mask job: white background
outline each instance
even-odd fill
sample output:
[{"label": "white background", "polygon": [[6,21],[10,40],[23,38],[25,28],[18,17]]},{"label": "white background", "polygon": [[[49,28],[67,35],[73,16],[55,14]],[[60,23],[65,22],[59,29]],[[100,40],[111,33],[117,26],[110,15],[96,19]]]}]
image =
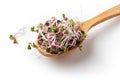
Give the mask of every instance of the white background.
[{"label": "white background", "polygon": [[[29,52],[26,48],[27,46],[27,42],[35,40],[37,35],[29,32],[29,28],[32,26],[36,25],[40,22],[43,22],[53,16],[60,18],[62,13],[65,13],[69,18],[78,17],[81,22],[91,18],[104,11],[118,4],[120,4],[120,0],[0,0],[0,80],[120,80],[120,16],[114,18],[96,26],[88,32],[88,35],[86,39],[83,44],[83,50],[81,53],[78,49],[71,54],[65,57],[59,58],[51,58],[45,57],[37,52],[38,51],[34,49],[30,51]],[[27,27],[26,32],[24,35],[18,38],[19,44],[20,45],[13,45],[11,41],[9,39],[9,34],[11,34],[15,32],[22,27]],[[81,54],[85,54],[83,55],[81,57]]]}]

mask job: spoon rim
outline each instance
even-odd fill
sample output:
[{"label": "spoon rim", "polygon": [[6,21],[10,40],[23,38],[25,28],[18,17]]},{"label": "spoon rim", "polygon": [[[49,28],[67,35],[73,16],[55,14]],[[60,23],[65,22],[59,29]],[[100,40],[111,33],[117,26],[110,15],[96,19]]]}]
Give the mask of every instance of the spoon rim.
[{"label": "spoon rim", "polygon": [[53,52],[53,54],[49,52],[46,51],[46,49],[41,48],[38,43],[38,41],[36,41],[36,44],[35,42],[37,50],[43,55],[49,57],[61,57],[67,55],[71,53],[82,44],[85,39],[84,39],[80,41],[80,43],[73,47],[69,50],[60,54],[54,54]]}]

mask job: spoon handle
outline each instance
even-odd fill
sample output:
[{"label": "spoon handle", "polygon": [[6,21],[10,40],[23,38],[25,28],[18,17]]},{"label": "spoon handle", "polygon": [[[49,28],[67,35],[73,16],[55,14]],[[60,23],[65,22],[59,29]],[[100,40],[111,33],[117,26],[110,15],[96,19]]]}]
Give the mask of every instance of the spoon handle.
[{"label": "spoon handle", "polygon": [[114,17],[120,15],[120,4],[114,7],[112,7],[112,8],[107,10],[95,17],[93,17],[93,18],[86,21],[82,23],[81,28],[81,29],[87,33],[92,27],[102,22]]}]

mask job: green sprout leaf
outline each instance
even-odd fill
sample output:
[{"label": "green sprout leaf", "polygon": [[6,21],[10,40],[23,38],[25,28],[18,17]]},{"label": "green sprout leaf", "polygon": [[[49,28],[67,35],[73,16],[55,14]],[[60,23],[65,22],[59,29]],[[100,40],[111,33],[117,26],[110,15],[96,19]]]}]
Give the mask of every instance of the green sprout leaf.
[{"label": "green sprout leaf", "polygon": [[61,36],[57,36],[56,39],[57,41],[61,41],[62,36],[61,38]]},{"label": "green sprout leaf", "polygon": [[79,47],[80,51],[82,51],[83,46],[81,44]]},{"label": "green sprout leaf", "polygon": [[17,44],[18,43],[16,39],[12,34],[11,36],[10,34],[9,39],[13,41],[14,44]]},{"label": "green sprout leaf", "polygon": [[82,29],[81,32],[82,34],[86,34],[85,33]]},{"label": "green sprout leaf", "polygon": [[14,39],[13,42],[15,44],[17,44],[18,43],[16,39]]},{"label": "green sprout leaf", "polygon": [[69,31],[67,30],[66,29],[65,34],[69,34]]},{"label": "green sprout leaf", "polygon": [[75,23],[72,19],[70,20],[69,21],[70,25],[73,27],[74,27]]},{"label": "green sprout leaf", "polygon": [[60,31],[63,31],[65,29],[63,28],[65,27],[61,26],[59,27]]},{"label": "green sprout leaf", "polygon": [[55,34],[58,30],[57,26],[53,26],[52,29]]},{"label": "green sprout leaf", "polygon": [[51,17],[51,19],[55,19],[55,17]]},{"label": "green sprout leaf", "polygon": [[39,33],[39,30],[36,30],[37,33]]},{"label": "green sprout leaf", "polygon": [[52,46],[49,48],[51,53],[55,52],[55,48],[56,47]]},{"label": "green sprout leaf", "polygon": [[50,28],[48,28],[47,32],[52,32],[52,29]]},{"label": "green sprout leaf", "polygon": [[12,35],[11,35],[8,37],[12,40],[14,40],[14,36]]},{"label": "green sprout leaf", "polygon": [[68,48],[66,47],[64,47],[64,52],[68,51]]},{"label": "green sprout leaf", "polygon": [[85,37],[86,39],[86,35],[84,31],[82,29],[81,31],[83,40]]},{"label": "green sprout leaf", "polygon": [[35,26],[31,27],[31,31],[34,32],[35,30],[34,31],[35,27],[33,27]]},{"label": "green sprout leaf", "polygon": [[62,14],[63,18],[65,18],[65,14]]},{"label": "green sprout leaf", "polygon": [[28,50],[31,50],[33,48],[37,48],[36,44],[34,42],[32,43],[28,43],[28,48],[27,46]]},{"label": "green sprout leaf", "polygon": [[31,50],[31,47],[29,43],[27,48],[29,49],[27,50]]},{"label": "green sprout leaf", "polygon": [[41,28],[43,25],[41,22],[38,26],[38,28]]},{"label": "green sprout leaf", "polygon": [[53,50],[53,47],[50,47],[50,51],[52,54]]},{"label": "green sprout leaf", "polygon": [[33,43],[32,46],[34,48],[36,48],[37,47],[35,43]]},{"label": "green sprout leaf", "polygon": [[63,46],[65,47],[62,47],[62,49],[64,52],[68,51],[68,50],[67,46]]},{"label": "green sprout leaf", "polygon": [[35,26],[34,26],[29,29],[33,32],[35,32],[39,33],[39,26],[37,27],[38,29],[35,29]]}]

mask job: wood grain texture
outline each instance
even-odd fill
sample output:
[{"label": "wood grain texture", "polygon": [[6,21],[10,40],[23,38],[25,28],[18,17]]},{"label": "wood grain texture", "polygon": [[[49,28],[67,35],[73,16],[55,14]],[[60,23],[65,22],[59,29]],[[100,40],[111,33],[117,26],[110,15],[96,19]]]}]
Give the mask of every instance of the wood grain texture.
[{"label": "wood grain texture", "polygon": [[97,16],[93,17],[93,18],[86,21],[81,24],[80,27],[83,31],[85,31],[86,34],[91,28],[100,23],[107,20],[119,15],[120,15],[120,4],[116,6],[111,8],[112,9],[109,9],[102,13]]},{"label": "wood grain texture", "polygon": [[[109,9],[95,17],[93,17],[93,18],[86,21],[82,23],[81,22],[80,29],[81,29],[86,33],[94,26],[102,22],[112,18],[116,16],[120,15],[120,4],[116,6],[110,9]],[[36,43],[38,51],[43,55],[49,57],[58,57],[66,55],[70,53],[78,47],[83,41],[81,43],[70,50],[61,54],[53,54],[46,52],[47,51],[39,47],[38,43]]]}]

